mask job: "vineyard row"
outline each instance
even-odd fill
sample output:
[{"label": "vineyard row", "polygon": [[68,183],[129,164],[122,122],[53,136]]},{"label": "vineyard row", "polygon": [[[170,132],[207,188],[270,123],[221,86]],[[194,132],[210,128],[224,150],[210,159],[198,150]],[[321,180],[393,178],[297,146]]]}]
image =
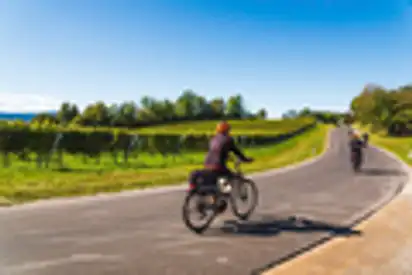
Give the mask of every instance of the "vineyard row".
[{"label": "vineyard row", "polygon": [[[210,136],[209,134],[198,135],[154,134],[150,135],[146,134],[139,135],[132,132],[122,131],[117,129],[105,131],[98,130],[94,131],[90,130],[66,129],[46,128],[48,129],[34,128],[26,125],[24,126],[14,126],[0,127],[0,152],[6,157],[10,154],[15,154],[21,156],[35,153],[39,158],[49,157],[54,152],[73,154],[80,154],[89,157],[98,157],[102,153],[108,152],[112,153],[123,152],[126,156],[132,152],[143,152],[158,153],[164,155],[174,155],[189,151],[195,151],[206,150]],[[298,125],[293,131],[285,132],[278,134],[259,135],[249,134],[236,136],[237,142],[246,147],[253,146],[259,146],[279,142],[301,133],[309,128],[314,126],[315,122]]]}]

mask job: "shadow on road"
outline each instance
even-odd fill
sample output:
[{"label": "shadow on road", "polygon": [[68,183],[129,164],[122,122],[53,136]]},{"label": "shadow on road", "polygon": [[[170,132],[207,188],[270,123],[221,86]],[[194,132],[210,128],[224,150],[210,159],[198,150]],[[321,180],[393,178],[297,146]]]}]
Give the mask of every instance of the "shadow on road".
[{"label": "shadow on road", "polygon": [[362,174],[370,176],[384,176],[397,175],[401,176],[406,174],[403,171],[396,169],[375,168],[364,168],[359,172]]},{"label": "shadow on road", "polygon": [[248,236],[269,237],[277,235],[282,232],[309,233],[322,232],[331,234],[335,236],[358,236],[363,235],[361,231],[351,229],[350,227],[340,226],[318,221],[316,221],[304,218],[289,217],[285,219],[277,218],[266,218],[259,221],[247,221],[243,222],[232,220],[225,221],[223,225],[219,228],[222,233],[239,236]]}]

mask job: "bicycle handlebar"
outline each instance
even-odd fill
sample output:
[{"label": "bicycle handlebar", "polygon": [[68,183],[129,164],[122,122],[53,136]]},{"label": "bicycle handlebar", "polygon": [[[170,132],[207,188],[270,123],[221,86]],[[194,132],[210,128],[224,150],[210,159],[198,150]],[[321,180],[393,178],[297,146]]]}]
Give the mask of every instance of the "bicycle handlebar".
[{"label": "bicycle handlebar", "polygon": [[252,158],[251,161],[243,161],[239,158],[235,158],[235,159],[232,158],[231,160],[233,161],[235,169],[238,171],[240,171],[240,167],[242,163],[246,162],[250,162],[254,160]]}]

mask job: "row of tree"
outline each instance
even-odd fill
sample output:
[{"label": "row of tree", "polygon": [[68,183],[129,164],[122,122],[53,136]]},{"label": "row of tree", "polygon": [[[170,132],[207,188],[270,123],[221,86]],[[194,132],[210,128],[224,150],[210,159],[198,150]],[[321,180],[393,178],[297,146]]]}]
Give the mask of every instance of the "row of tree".
[{"label": "row of tree", "polygon": [[345,118],[346,114],[346,113],[341,112],[343,113],[328,111],[324,111],[312,110],[308,107],[304,107],[303,109],[299,110],[295,110],[293,109],[289,110],[282,115],[282,119],[291,118],[295,119],[296,118],[311,117],[315,118],[318,121],[327,124],[336,124],[340,121]]},{"label": "row of tree", "polygon": [[396,89],[386,89],[378,85],[367,85],[359,95],[352,100],[351,105],[351,109],[354,120],[359,122],[364,125],[371,125],[374,130],[385,130],[389,135],[398,136],[403,136],[412,135],[412,86],[402,86]]},{"label": "row of tree", "polygon": [[177,122],[175,121],[196,120],[223,119],[240,119],[244,118],[255,119],[265,119],[267,115],[266,109],[261,109],[256,113],[252,113],[245,108],[244,100],[240,94],[229,97],[227,101],[222,98],[216,98],[209,101],[205,97],[198,95],[191,90],[185,90],[175,102],[167,99],[163,100],[158,100],[150,96],[146,96],[142,98],[139,105],[132,101],[125,102],[121,104],[106,105],[105,103],[100,101],[89,105],[82,111],[74,104],[67,102],[63,103],[56,114],[42,113],[34,117],[32,121],[41,122],[47,121],[59,124],[72,124],[84,126],[105,126],[128,127],[134,127]]}]

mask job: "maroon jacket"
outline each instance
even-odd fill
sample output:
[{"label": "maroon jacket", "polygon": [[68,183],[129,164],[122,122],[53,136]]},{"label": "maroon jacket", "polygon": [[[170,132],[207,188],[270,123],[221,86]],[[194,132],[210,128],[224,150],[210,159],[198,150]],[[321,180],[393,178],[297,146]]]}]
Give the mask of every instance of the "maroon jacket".
[{"label": "maroon jacket", "polygon": [[218,134],[212,138],[209,143],[209,150],[204,163],[205,167],[210,169],[217,170],[228,170],[226,163],[228,159],[230,151],[239,157],[243,162],[248,160],[235,144],[234,140],[232,137],[221,134]]}]

